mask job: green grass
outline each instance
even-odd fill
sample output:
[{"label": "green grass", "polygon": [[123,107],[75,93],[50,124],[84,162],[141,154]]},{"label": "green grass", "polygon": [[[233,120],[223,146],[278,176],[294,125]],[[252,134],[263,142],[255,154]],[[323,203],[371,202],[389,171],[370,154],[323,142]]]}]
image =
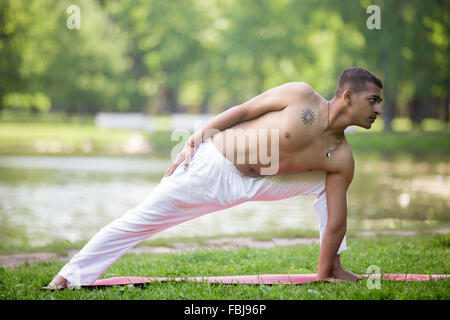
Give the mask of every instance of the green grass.
[{"label": "green grass", "polygon": [[[40,154],[39,149],[44,149],[43,154],[123,154],[122,147],[125,142],[132,137],[133,131],[110,129],[97,128],[93,123],[75,121],[66,123],[60,122],[0,122],[0,154]],[[347,134],[347,138],[352,148],[355,153],[375,153],[386,155],[405,153],[437,157],[450,155],[450,130],[434,131],[381,132],[373,130]],[[171,131],[159,131],[152,133],[142,133],[150,141],[154,152],[168,155],[173,146],[177,145],[179,141],[171,141]],[[86,148],[91,149],[87,153]]]},{"label": "green grass", "polygon": [[[0,299],[126,299],[153,299],[157,300],[200,299],[219,300],[237,299],[241,300],[254,299],[286,300],[291,299],[396,299],[441,299],[450,300],[450,280],[443,280],[420,282],[407,282],[381,281],[381,289],[369,289],[365,279],[354,283],[341,283],[337,284],[315,283],[300,285],[228,285],[182,282],[173,282],[153,283],[141,286],[130,286],[88,289],[68,289],[56,292],[32,290],[47,284],[64,263],[56,261],[50,261],[31,264],[26,264],[13,269],[0,269]],[[274,273],[316,273],[319,245],[304,245],[266,249],[251,249],[245,248],[236,250],[196,251],[180,254],[160,254],[146,255],[126,254],[103,274],[101,278],[130,275],[178,277]],[[438,235],[421,235],[414,237],[384,236],[378,237],[348,239],[348,249],[342,255],[343,266],[354,272],[362,274],[367,273],[367,268],[372,265],[378,266],[382,273],[450,274],[449,257],[450,249],[448,236]]]},{"label": "green grass", "polygon": [[424,132],[412,131],[410,132],[363,132],[358,132],[346,135],[348,141],[353,151],[355,152],[391,154],[400,153],[406,153],[441,156],[448,156],[450,153],[450,131],[438,132]]},{"label": "green grass", "polygon": [[102,129],[90,124],[64,123],[2,123],[0,126],[0,153],[5,154],[38,154],[40,149],[46,154],[80,154],[103,153],[108,154],[121,153],[121,147],[132,135],[132,131],[122,130]]},{"label": "green grass", "polygon": [[[38,246],[30,244],[20,244],[12,245],[5,242],[0,242],[0,255],[6,255],[22,253],[29,253],[46,252],[55,253],[61,256],[65,256],[69,250],[78,250],[87,243],[88,239],[73,242],[61,239],[51,241],[47,244]],[[303,230],[295,228],[289,229],[284,228],[268,231],[237,233],[231,237],[246,237],[256,241],[269,241],[274,238],[282,238],[286,239],[301,238],[310,238],[319,239],[319,232],[316,230]],[[168,247],[175,247],[175,243],[194,243],[200,246],[207,245],[209,240],[227,238],[232,236],[219,234],[214,236],[177,237],[163,238],[153,238],[143,241],[136,246],[139,247],[146,246],[153,247],[163,246]],[[431,234],[436,230],[436,226],[424,224],[420,226],[405,226],[399,231],[414,231],[421,235]],[[379,232],[394,232],[399,230],[388,228],[380,228],[368,230],[351,228],[347,232],[347,236],[352,237],[357,236],[358,232],[372,231]],[[450,224],[442,223],[438,228],[450,228]]]},{"label": "green grass", "polygon": [[[45,245],[39,246],[35,246],[26,244],[18,245],[7,245],[0,242],[0,255],[4,255],[22,253],[49,252],[64,256],[68,250],[80,249],[89,240],[82,240],[74,242],[66,240],[54,240]],[[299,237],[304,238],[313,238],[318,239],[319,235],[319,231],[310,230],[288,229],[283,229],[266,232],[258,232],[235,234],[232,237],[246,237],[260,241],[267,241],[273,238],[295,238]],[[143,241],[136,246],[162,246],[173,247],[175,243],[194,243],[199,245],[203,245],[207,244],[208,240],[229,237],[225,235],[215,235],[217,236],[202,237],[204,236],[188,237],[154,238]]]},{"label": "green grass", "polygon": [[[413,131],[405,132],[387,132],[366,131],[362,132],[357,132],[346,134],[347,139],[354,152],[365,152],[369,151],[376,152],[399,152],[428,153],[439,152],[448,155],[450,152],[450,131],[428,132]],[[170,141],[171,137],[171,132],[156,132],[149,136],[158,146],[170,148],[174,144],[179,143]]]},{"label": "green grass", "polygon": [[0,121],[3,123],[55,123],[90,124],[94,124],[95,120],[95,115],[86,113],[70,114],[63,112],[41,112],[33,113],[26,110],[11,110],[5,109],[0,112]]}]

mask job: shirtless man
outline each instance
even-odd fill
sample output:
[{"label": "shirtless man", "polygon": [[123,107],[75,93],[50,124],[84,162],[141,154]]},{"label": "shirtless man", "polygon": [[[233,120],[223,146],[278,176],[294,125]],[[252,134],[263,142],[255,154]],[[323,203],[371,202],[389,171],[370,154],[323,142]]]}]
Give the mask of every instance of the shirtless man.
[{"label": "shirtless man", "polygon": [[[280,199],[299,194],[315,194],[318,185],[302,185],[300,180],[314,179],[315,171],[324,173],[324,185],[321,194],[325,216],[321,231],[321,242],[317,274],[317,279],[330,282],[341,281],[356,281],[361,277],[344,269],[341,264],[339,252],[345,238],[347,214],[347,190],[354,175],[354,161],[351,149],[344,135],[344,128],[354,125],[370,129],[377,116],[381,115],[381,99],[382,83],[372,72],[360,68],[349,68],[340,75],[335,95],[330,102],[324,99],[305,83],[291,82],[272,88],[242,104],[231,108],[218,115],[190,137],[172,165],[167,171],[160,184],[161,188],[133,211],[104,228],[55,277],[47,288],[68,285],[67,277],[71,283],[85,284],[91,283],[124,253],[137,243],[157,232],[193,218],[247,201]],[[217,168],[202,158],[209,157],[216,150],[233,167],[228,169]],[[271,158],[270,164],[262,157],[261,148],[268,150]],[[200,199],[195,190],[206,184],[205,190],[197,192],[207,195]],[[116,244],[121,250],[106,244],[119,239]],[[196,185],[196,179],[207,179],[209,174],[213,177]],[[298,179],[298,188],[304,191],[291,191]],[[215,150],[207,149],[205,141],[214,146]],[[236,143],[235,138],[243,139],[247,143]],[[154,207],[168,212],[174,208],[173,212],[163,214]],[[178,194],[172,201],[166,200],[175,193]],[[197,149],[203,153],[195,158]],[[193,211],[197,203],[201,210]],[[178,190],[172,185],[181,185]],[[208,209],[202,202],[208,202]],[[141,238],[135,235],[142,232]]]}]

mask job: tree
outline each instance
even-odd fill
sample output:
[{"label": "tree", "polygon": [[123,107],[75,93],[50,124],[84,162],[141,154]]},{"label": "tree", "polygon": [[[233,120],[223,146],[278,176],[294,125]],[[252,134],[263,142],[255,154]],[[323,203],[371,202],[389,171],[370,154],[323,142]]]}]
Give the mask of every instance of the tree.
[{"label": "tree", "polygon": [[126,107],[127,81],[124,75],[128,67],[125,52],[126,43],[122,33],[109,22],[108,18],[94,2],[80,1],[82,28],[78,30],[69,30],[66,26],[67,15],[66,10],[71,1],[53,1],[4,0],[0,5],[1,24],[0,35],[2,42],[0,73],[4,78],[0,85],[0,99],[3,103],[7,101],[29,101],[25,99],[11,99],[11,97],[47,97],[54,107],[73,112],[86,111],[95,111],[105,108],[118,108],[120,100]]}]

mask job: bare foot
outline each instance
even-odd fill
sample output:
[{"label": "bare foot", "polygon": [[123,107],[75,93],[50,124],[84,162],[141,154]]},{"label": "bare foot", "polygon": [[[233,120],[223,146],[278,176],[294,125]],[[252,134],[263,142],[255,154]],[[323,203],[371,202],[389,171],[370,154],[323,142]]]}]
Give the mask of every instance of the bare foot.
[{"label": "bare foot", "polygon": [[63,277],[59,275],[56,275],[50,283],[45,287],[43,287],[43,289],[47,289],[54,290],[63,288],[67,287],[68,283],[68,281]]},{"label": "bare foot", "polygon": [[345,282],[345,280],[333,278],[331,277],[326,277],[328,278],[318,279],[318,281],[322,281],[332,283],[336,283]]},{"label": "bare foot", "polygon": [[353,273],[342,268],[333,269],[331,277],[338,280],[354,282],[357,281],[362,278],[361,276]]},{"label": "bare foot", "polygon": [[331,273],[331,275],[326,276],[322,277],[318,276],[317,280],[319,281],[323,281],[331,283],[350,282],[348,281],[353,282],[357,281],[362,278],[360,275],[355,274],[340,267],[336,268],[336,266]]}]

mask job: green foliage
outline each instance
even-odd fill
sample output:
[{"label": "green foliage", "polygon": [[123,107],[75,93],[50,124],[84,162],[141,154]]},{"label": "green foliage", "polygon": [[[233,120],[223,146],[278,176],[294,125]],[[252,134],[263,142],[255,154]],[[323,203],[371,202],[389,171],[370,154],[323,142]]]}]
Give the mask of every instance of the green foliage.
[{"label": "green foliage", "polygon": [[[0,108],[30,108],[35,111],[62,110],[67,112],[130,111],[169,113],[184,111],[217,113],[229,107],[243,102],[269,88],[290,81],[305,81],[326,98],[332,98],[339,74],[346,68],[353,66],[368,68],[380,76],[384,82],[384,130],[391,130],[391,120],[398,116],[408,116],[416,127],[425,118],[441,118],[448,122],[448,40],[449,16],[445,1],[403,0],[399,1],[305,0],[194,1],[190,0],[155,1],[149,0],[99,1],[77,0],[5,0],[0,3]],[[365,24],[369,14],[365,11],[370,4],[381,7],[381,29],[369,30]],[[80,7],[81,28],[71,30],[66,27],[68,5],[76,5]]]},{"label": "green foliage", "polygon": [[[2,77],[0,84],[0,97],[4,107],[34,107],[38,110],[47,111],[51,108],[63,108],[67,111],[89,111],[93,112],[117,103],[128,96],[127,88],[131,83],[123,76],[129,63],[126,53],[127,44],[123,32],[113,25],[103,10],[94,1],[63,1],[51,0],[45,1],[7,0],[0,3],[0,43],[0,73]],[[66,8],[72,4],[80,5],[82,13],[81,29],[69,30],[66,26],[67,13]]]},{"label": "green foliage", "polygon": [[3,104],[5,107],[20,108],[32,109],[33,108],[40,111],[45,112],[49,111],[51,106],[51,102],[49,98],[44,94],[38,92],[33,94],[11,93],[6,94],[3,98]]}]

